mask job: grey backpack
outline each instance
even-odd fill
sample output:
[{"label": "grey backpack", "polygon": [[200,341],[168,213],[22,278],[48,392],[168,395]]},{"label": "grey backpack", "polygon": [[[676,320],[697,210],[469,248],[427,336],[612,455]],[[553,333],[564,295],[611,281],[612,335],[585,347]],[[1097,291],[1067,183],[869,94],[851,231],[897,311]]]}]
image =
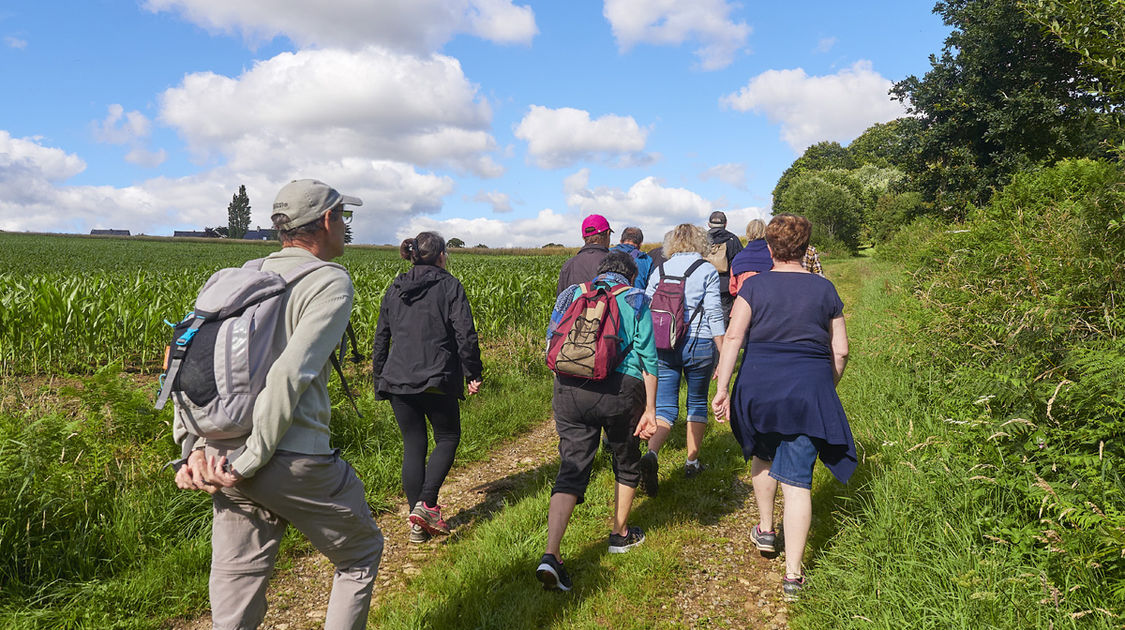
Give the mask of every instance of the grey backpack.
[{"label": "grey backpack", "polygon": [[[212,275],[199,292],[193,311],[174,327],[173,339],[166,352],[165,369],[155,408],[162,409],[170,398],[175,406],[174,438],[182,445],[182,457],[186,459],[198,439],[230,440],[248,436],[251,431],[255,401],[264,387],[267,374],[277,357],[273,349],[273,338],[285,305],[284,296],[292,285],[311,272],[324,267],[344,268],[338,264],[317,260],[303,264],[283,275],[261,269],[264,259],[255,259],[238,268],[221,269]],[[333,353],[332,362],[341,378],[345,392],[355,405],[338,361]]]}]

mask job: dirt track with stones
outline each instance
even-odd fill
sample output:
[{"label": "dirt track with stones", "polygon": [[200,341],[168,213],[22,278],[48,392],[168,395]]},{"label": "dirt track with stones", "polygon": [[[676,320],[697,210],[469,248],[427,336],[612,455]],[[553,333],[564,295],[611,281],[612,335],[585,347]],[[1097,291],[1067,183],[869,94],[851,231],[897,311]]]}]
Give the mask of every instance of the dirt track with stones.
[{"label": "dirt track with stones", "polygon": [[[785,569],[781,558],[764,558],[749,539],[749,532],[757,518],[757,510],[749,493],[749,474],[731,482],[741,490],[737,494],[741,504],[712,523],[695,523],[693,527],[702,529],[698,544],[683,547],[685,565],[692,568],[679,593],[661,606],[661,619],[685,627],[751,627],[774,630],[788,627],[788,607],[781,598],[779,586]],[[557,439],[552,421],[545,421],[521,436],[494,449],[489,459],[453,469],[442,488],[442,502],[449,506],[446,518],[455,527],[451,536],[427,545],[409,545],[406,502],[397,511],[375,515],[386,541],[376,583],[373,607],[393,593],[408,587],[413,577],[449,544],[458,540],[458,530],[471,531],[475,522],[503,508],[506,497],[519,491],[520,472],[531,470],[557,458]],[[261,627],[265,630],[310,630],[322,627],[330,592],[333,568],[326,558],[315,552],[293,559],[287,567],[278,569],[268,589],[269,610]],[[211,626],[206,610],[198,618],[177,621],[170,626],[173,630],[205,630]]]}]

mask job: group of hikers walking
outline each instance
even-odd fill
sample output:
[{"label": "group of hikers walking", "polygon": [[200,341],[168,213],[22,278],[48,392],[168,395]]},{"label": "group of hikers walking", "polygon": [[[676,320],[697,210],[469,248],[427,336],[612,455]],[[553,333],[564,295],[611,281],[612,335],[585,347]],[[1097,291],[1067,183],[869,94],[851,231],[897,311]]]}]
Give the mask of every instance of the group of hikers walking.
[{"label": "group of hikers walking", "polygon": [[[686,223],[669,230],[659,248],[644,253],[640,228],[622,229],[620,244],[610,248],[610,223],[600,215],[588,215],[581,225],[584,246],[562,266],[546,337],[547,363],[555,373],[552,403],[560,461],[548,508],[546,546],[535,573],[546,589],[571,590],[560,548],[571,514],[584,499],[599,445],[610,453],[616,483],[608,552],[625,553],[645,541],[645,531],[627,521],[638,486],[651,497],[659,492],[659,453],[678,419],[681,380],[687,387],[685,478],[694,478],[707,469],[700,455],[710,411],[720,423],[728,421],[750,467],[760,518],[750,536],[762,552],[786,550],[785,596],[795,598],[804,585],[802,556],[811,520],[811,472],[818,456],[842,482],[856,469],[854,442],[835,388],[849,353],[840,299],[808,246],[811,225],[803,217],[784,214],[748,225],[746,246],[726,228],[725,214],[714,212],[708,230]],[[343,253],[345,228],[360,201],[315,180],[295,180],[279,191],[271,215],[283,249],[238,269],[221,270],[203,287],[193,312],[175,328],[161,400],[175,401],[174,436],[183,449],[174,477],[179,488],[210,492],[213,500],[211,603],[214,628],[257,628],[266,614],[265,592],[283,533],[291,523],[337,567],[324,627],[364,628],[384,541],[366,503],[362,481],[329,443],[331,406],[326,385],[333,367],[344,377],[333,352],[348,329],[354,289],[346,270],[330,261]],[[460,400],[482,388],[482,360],[470,305],[460,281],[446,270],[446,242],[437,233],[425,232],[402,242],[399,254],[413,266],[393,280],[381,302],[372,354],[375,399],[389,401],[403,438],[402,480],[410,524],[409,543],[421,543],[450,530],[437,499],[460,440]],[[784,537],[776,534],[772,507],[779,485],[784,500]],[[717,393],[707,405],[710,381],[717,381]],[[433,433],[434,448],[428,455],[427,424]],[[740,351],[743,365],[731,386]]]},{"label": "group of hikers walking", "polygon": [[[546,588],[568,590],[573,586],[560,554],[560,544],[575,505],[582,502],[600,439],[611,454],[616,485],[613,518],[608,543],[609,553],[622,553],[645,541],[645,532],[627,521],[638,485],[652,497],[659,491],[659,452],[679,417],[680,381],[686,382],[686,456],[682,476],[691,480],[707,468],[699,457],[708,419],[708,389],[712,379],[717,385],[709,410],[719,422],[729,422],[750,468],[760,518],[749,536],[762,552],[786,551],[785,597],[794,600],[804,587],[803,553],[811,521],[812,470],[818,456],[838,479],[846,483],[857,463],[851,432],[835,388],[846,366],[848,351],[843,306],[831,282],[823,277],[818,254],[808,246],[812,228],[806,218],[790,214],[775,215],[768,225],[756,219],[747,226],[747,246],[726,229],[726,214],[713,212],[706,231],[692,224],[679,224],[665,235],[661,246],[647,253],[639,251],[643,233],[633,226],[622,231],[621,244],[610,249],[610,226],[603,216],[591,215],[581,225],[585,245],[563,265],[558,284],[559,293],[548,330],[548,361],[556,371],[553,410],[559,441],[560,467],[549,505],[547,543],[536,574]],[[620,319],[611,330],[623,352],[611,374],[601,378],[582,371],[581,358],[594,354],[580,340],[591,335],[597,310],[589,305],[600,292],[613,301],[603,317]],[[783,536],[775,531],[773,506],[780,485],[785,513]],[[731,387],[740,352],[742,366]],[[639,441],[648,440],[642,455]]]}]

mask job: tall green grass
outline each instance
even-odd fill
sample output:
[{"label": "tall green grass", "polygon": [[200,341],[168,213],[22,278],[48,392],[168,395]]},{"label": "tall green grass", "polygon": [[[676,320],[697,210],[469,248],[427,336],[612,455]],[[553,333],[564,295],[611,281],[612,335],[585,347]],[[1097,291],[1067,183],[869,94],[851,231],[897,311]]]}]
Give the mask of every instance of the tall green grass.
[{"label": "tall green grass", "polygon": [[879,420],[874,438],[882,441],[870,476],[840,513],[842,526],[816,564],[816,586],[800,607],[799,627],[1121,627],[1125,619],[1125,488],[1121,474],[1125,371],[1120,303],[1125,257],[1125,177],[1117,165],[1078,161],[1021,176],[962,225],[915,224],[884,250],[887,256],[905,264],[909,274],[899,275],[886,267],[883,293],[869,286],[850,327],[886,330],[881,347],[841,384],[842,396],[853,397],[856,377],[884,384],[865,403]]},{"label": "tall green grass", "polygon": [[[63,391],[59,401],[50,395],[24,408],[0,407],[0,484],[9,489],[0,496],[0,628],[156,628],[166,619],[187,614],[206,605],[211,507],[207,494],[179,491],[164,464],[179,455],[169,431],[170,410],[152,411],[151,394],[111,366]],[[483,391],[462,404],[462,437],[457,459],[459,463],[485,458],[495,445],[542,421],[549,413],[550,379],[536,352],[503,352],[488,348]],[[356,417],[333,379],[333,442],[357,470],[373,506],[391,510],[400,499],[401,437],[388,403],[375,401],[369,391],[361,390],[358,403],[365,418]],[[286,544],[305,546],[295,535]]]}]

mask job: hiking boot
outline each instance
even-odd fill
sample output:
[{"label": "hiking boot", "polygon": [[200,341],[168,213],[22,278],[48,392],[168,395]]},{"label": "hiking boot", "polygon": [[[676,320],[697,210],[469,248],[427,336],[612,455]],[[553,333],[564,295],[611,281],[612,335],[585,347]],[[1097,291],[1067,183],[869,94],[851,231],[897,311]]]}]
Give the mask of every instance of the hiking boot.
[{"label": "hiking boot", "polygon": [[611,533],[609,537],[609,553],[619,554],[620,553],[626,553],[632,548],[642,543],[645,539],[645,535],[643,531],[640,527],[634,526],[628,528],[625,535],[620,535]]},{"label": "hiking boot", "polygon": [[431,536],[427,530],[421,526],[413,523],[410,524],[409,543],[418,544],[424,543],[430,540]]},{"label": "hiking boot", "polygon": [[755,544],[758,550],[768,552],[775,552],[777,536],[775,531],[762,532],[759,526],[755,525],[750,535],[751,539]]},{"label": "hiking boot", "polygon": [[641,476],[641,485],[648,496],[653,497],[657,496],[659,488],[658,469],[658,458],[656,454],[650,450],[645,453],[641,458],[639,464]]},{"label": "hiking boot", "polygon": [[707,466],[699,462],[693,464],[685,463],[684,468],[684,474],[686,478],[693,478],[698,475],[703,471],[707,469]]},{"label": "hiking boot", "polygon": [[801,591],[806,588],[805,576],[803,575],[796,578],[791,578],[786,575],[783,579],[783,596],[785,601],[790,602],[794,602],[799,599]]},{"label": "hiking boot", "polygon": [[572,587],[570,579],[561,562],[552,554],[544,554],[536,571],[537,579],[542,583],[545,590],[553,590],[570,591]]},{"label": "hiking boot", "polygon": [[409,520],[414,524],[422,527],[430,534],[449,534],[450,530],[448,524],[442,519],[441,510],[442,506],[427,506],[424,501],[419,501],[409,515]]}]

